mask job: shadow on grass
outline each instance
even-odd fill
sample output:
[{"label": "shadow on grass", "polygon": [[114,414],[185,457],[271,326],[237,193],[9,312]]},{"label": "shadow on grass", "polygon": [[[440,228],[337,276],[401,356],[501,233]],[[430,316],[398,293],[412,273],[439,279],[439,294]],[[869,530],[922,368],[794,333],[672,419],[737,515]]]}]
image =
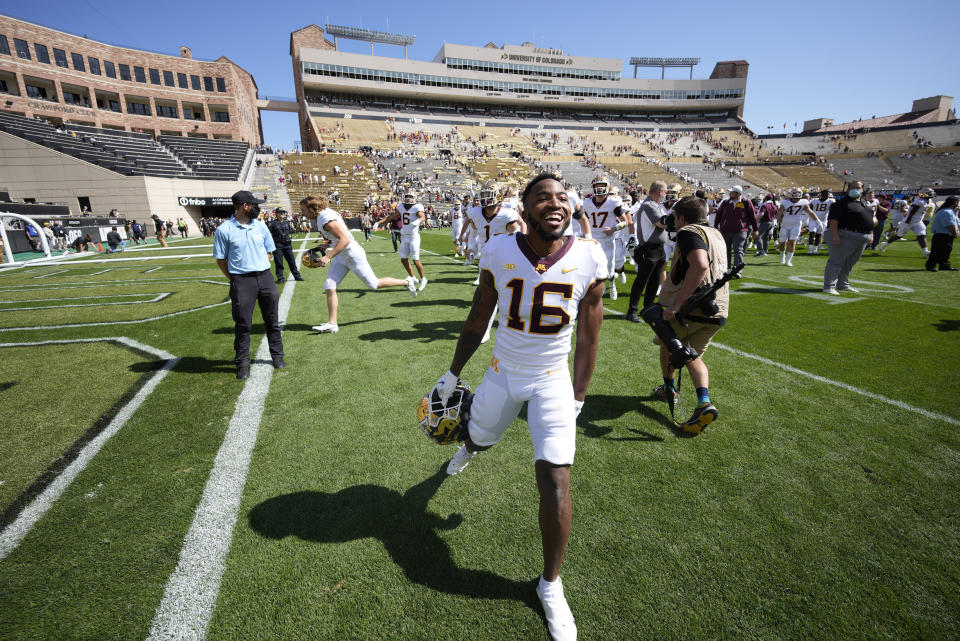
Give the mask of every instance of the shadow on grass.
[{"label": "shadow on grass", "polygon": [[598,395],[589,394],[586,398],[583,410],[577,421],[586,437],[617,441],[663,442],[664,439],[645,430],[631,427],[627,430],[636,436],[611,436],[613,428],[597,425],[595,421],[614,420],[635,411],[651,422],[660,423],[669,428],[675,428],[667,413],[667,406],[663,404],[664,413],[644,404],[653,397]]},{"label": "shadow on grass", "polygon": [[465,321],[445,321],[416,323],[410,329],[397,329],[361,334],[358,339],[368,341],[391,340],[418,340],[426,343],[441,340],[456,340],[460,335],[464,322]]},{"label": "shadow on grass", "polygon": [[6,391],[7,390],[17,385],[19,383],[15,382],[4,382],[0,383],[0,392]]},{"label": "shadow on grass", "polygon": [[391,307],[411,308],[416,307],[421,307],[437,305],[443,305],[460,308],[469,309],[472,303],[470,299],[419,299],[396,302],[391,304]]},{"label": "shadow on grass", "polygon": [[867,268],[863,271],[875,272],[890,273],[912,272],[923,271],[923,268]]},{"label": "shadow on grass", "polygon": [[[288,323],[283,326],[283,332],[311,332],[313,325],[301,323]],[[384,320],[390,320],[395,317],[371,317],[353,321],[337,323],[339,327],[344,327],[358,324]],[[218,328],[212,330],[211,333],[221,335],[233,335],[235,330],[233,326],[226,326]],[[265,327],[262,322],[252,325],[251,336],[262,335],[265,333]],[[318,320],[316,325],[319,325],[326,321]]]},{"label": "shadow on grass", "polygon": [[[939,331],[943,332],[956,331],[960,330],[960,320],[948,319],[943,319],[936,322],[933,326]],[[0,387],[0,391],[2,391],[3,387]]]},{"label": "shadow on grass", "polygon": [[435,474],[403,493],[377,485],[357,485],[332,493],[300,491],[271,498],[255,506],[248,515],[249,527],[262,536],[273,539],[295,536],[305,541],[334,544],[372,537],[380,541],[393,561],[399,566],[410,581],[440,592],[476,598],[516,600],[539,612],[534,581],[515,581],[484,570],[476,570],[458,567],[454,562],[446,542],[437,535],[437,530],[454,530],[464,521],[460,514],[452,514],[444,518],[428,511],[428,504],[446,478],[446,462]]}]

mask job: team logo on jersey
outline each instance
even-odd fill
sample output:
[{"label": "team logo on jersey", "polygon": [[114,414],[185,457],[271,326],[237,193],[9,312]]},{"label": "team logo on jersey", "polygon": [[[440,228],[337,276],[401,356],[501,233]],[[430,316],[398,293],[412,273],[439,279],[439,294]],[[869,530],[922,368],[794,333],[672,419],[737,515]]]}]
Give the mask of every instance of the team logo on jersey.
[{"label": "team logo on jersey", "polygon": [[578,269],[576,266],[574,267],[564,268],[562,269],[562,273],[566,274],[575,270]]},{"label": "team logo on jersey", "polygon": [[504,265],[504,269],[507,270],[515,270],[516,268],[516,264],[510,263]]},{"label": "team logo on jersey", "polygon": [[535,268],[535,270],[539,273],[544,273],[548,268],[545,264],[541,263],[538,263]]}]

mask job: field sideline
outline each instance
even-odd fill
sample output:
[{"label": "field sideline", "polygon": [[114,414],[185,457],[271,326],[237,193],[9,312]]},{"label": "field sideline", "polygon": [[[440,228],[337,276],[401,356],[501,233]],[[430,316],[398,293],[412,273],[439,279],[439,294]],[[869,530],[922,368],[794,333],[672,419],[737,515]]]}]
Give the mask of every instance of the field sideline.
[{"label": "field sideline", "polygon": [[[442,469],[455,449],[431,444],[415,425],[414,406],[447,368],[471,298],[476,270],[454,260],[448,231],[423,233],[423,262],[431,284],[415,299],[402,289],[370,292],[352,275],[341,286],[340,333],[320,336],[309,328],[326,320],[322,270],[304,270],[305,282],[286,281],[285,370],[260,362],[247,383],[235,380],[227,284],[210,257],[210,239],[196,239],[0,272],[0,540],[0,639],[548,639],[533,587],[541,563],[531,449],[523,413],[498,446],[479,455],[461,475],[447,478]],[[573,475],[574,525],[562,576],[583,639],[939,639],[960,637],[960,466],[960,414],[952,394],[960,378],[960,277],[955,273],[927,273],[915,242],[900,241],[881,256],[868,251],[852,273],[859,294],[822,294],[823,256],[796,255],[792,270],[775,257],[748,259],[744,280],[734,282],[730,320],[706,355],[719,420],[697,438],[686,438],[671,425],[667,408],[649,395],[661,378],[650,329],[624,321],[632,272],[617,301],[607,300],[596,371],[580,418]],[[403,275],[388,238],[380,233],[365,248],[377,276]],[[493,344],[479,349],[462,375],[474,387],[482,380]],[[259,346],[263,327],[256,313],[252,346]],[[684,381],[685,407],[696,399]]]}]

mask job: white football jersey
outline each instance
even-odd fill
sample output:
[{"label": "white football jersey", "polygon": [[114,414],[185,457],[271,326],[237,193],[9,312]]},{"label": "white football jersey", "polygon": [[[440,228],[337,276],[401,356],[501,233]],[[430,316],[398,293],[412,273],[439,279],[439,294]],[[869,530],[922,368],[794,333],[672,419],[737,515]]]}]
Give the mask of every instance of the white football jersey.
[{"label": "white football jersey", "polygon": [[830,208],[835,202],[835,198],[829,198],[822,200],[818,198],[815,198],[810,201],[810,207],[815,213],[820,222],[823,223],[827,221],[827,218]]},{"label": "white football jersey", "polygon": [[[571,189],[566,192],[571,208],[571,214],[579,209],[581,204],[580,198],[576,191]],[[571,235],[582,236],[582,230],[577,220],[571,217],[571,222],[568,226],[563,235]]]},{"label": "white football jersey", "polygon": [[402,236],[412,236],[418,234],[421,221],[418,214],[424,210],[422,205],[418,203],[413,205],[407,205],[399,203],[396,211],[400,213],[402,225],[400,232]]},{"label": "white football jersey", "polygon": [[490,272],[498,295],[498,328],[493,357],[533,367],[560,364],[565,368],[580,301],[594,283],[608,279],[606,258],[597,242],[574,237],[565,237],[561,249],[546,257],[537,257],[522,234],[495,236],[484,248],[479,268]]},{"label": "white football jersey", "polygon": [[805,212],[805,207],[809,206],[810,202],[807,199],[801,198],[794,202],[788,199],[782,201],[783,212],[782,225],[787,226],[801,225],[803,221],[807,216]]},{"label": "white football jersey", "polygon": [[596,231],[605,227],[612,227],[616,225],[617,219],[614,210],[622,206],[622,202],[620,198],[616,196],[608,195],[598,206],[592,198],[585,198],[582,204],[584,210],[584,214],[590,217],[589,221],[594,231],[594,235],[599,241],[604,234],[597,234]]},{"label": "white football jersey", "polygon": [[512,222],[521,220],[519,214],[516,210],[500,205],[493,217],[488,219],[484,214],[482,206],[471,207],[467,209],[467,216],[475,226],[481,244],[485,243],[495,236],[507,233],[507,225]]},{"label": "white football jersey", "polygon": [[[337,220],[346,226],[342,217],[337,211],[328,208],[319,212],[317,219],[317,228],[324,237],[334,243],[338,242],[338,237],[323,227],[331,221]],[[352,239],[352,235],[350,235],[351,241]]]}]

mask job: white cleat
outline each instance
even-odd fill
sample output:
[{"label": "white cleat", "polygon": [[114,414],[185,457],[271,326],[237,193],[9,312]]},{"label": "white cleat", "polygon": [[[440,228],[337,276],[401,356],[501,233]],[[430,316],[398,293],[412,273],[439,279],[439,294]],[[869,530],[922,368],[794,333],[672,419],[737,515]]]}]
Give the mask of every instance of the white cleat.
[{"label": "white cleat", "polygon": [[464,259],[464,263],[462,265],[467,266],[471,265],[473,261],[471,256],[467,255]]},{"label": "white cleat", "polygon": [[793,267],[792,262],[793,261],[789,261],[784,264],[788,267]]},{"label": "white cleat", "polygon": [[478,286],[480,282],[479,275],[471,284],[475,286]]},{"label": "white cleat", "polygon": [[541,579],[536,589],[538,597],[542,605],[547,623],[548,630],[552,639],[556,641],[577,641],[577,630],[574,618],[564,596],[561,582],[559,576],[557,581],[549,585],[550,587],[545,590],[541,589],[545,582]]},{"label": "white cleat", "polygon": [[418,284],[417,279],[412,276],[409,276],[405,279],[407,288],[411,295],[415,297],[418,295],[418,291],[417,286]]},{"label": "white cleat", "polygon": [[470,461],[476,454],[476,452],[470,452],[465,445],[461,445],[461,446],[454,456],[448,464],[446,471],[447,475],[456,475],[462,471],[468,465]]},{"label": "white cleat", "polygon": [[786,264],[786,258],[785,254],[781,253],[780,260],[780,264]]},{"label": "white cleat", "polygon": [[626,284],[627,280],[626,276],[625,271],[619,272],[619,276],[621,284]]},{"label": "white cleat", "polygon": [[321,325],[311,327],[313,330],[322,333],[337,333],[339,330],[338,325],[327,322]]},{"label": "white cleat", "polygon": [[418,291],[423,291],[428,283],[428,279],[425,277],[421,279],[419,284]]},{"label": "white cleat", "polygon": [[610,290],[609,295],[610,293],[610,300],[613,301],[617,300],[618,296],[618,292],[616,286],[616,279],[611,279],[611,283]]},{"label": "white cleat", "polygon": [[839,291],[835,288],[831,287],[827,288],[823,288],[823,293],[833,295],[839,295]]},{"label": "white cleat", "polygon": [[888,244],[886,241],[882,241],[878,248],[878,253],[883,254]]}]

